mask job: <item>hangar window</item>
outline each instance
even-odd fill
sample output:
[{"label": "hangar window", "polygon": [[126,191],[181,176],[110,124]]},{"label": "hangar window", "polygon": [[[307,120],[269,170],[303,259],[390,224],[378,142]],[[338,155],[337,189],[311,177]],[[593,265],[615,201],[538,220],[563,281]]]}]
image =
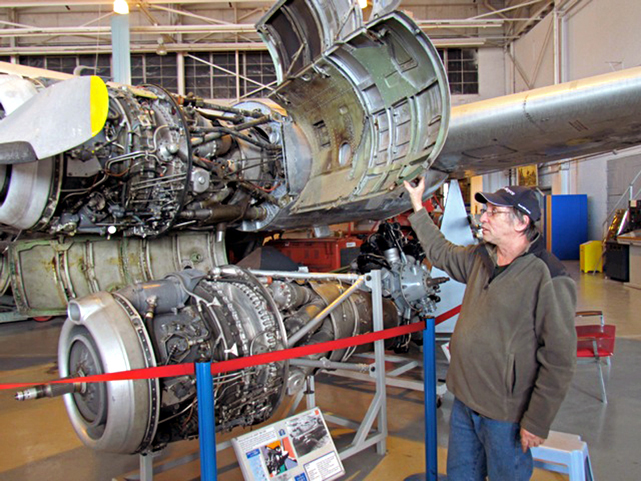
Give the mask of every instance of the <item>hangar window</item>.
[{"label": "hangar window", "polygon": [[[199,97],[217,99],[226,98],[265,97],[267,93],[264,85],[270,84],[276,80],[275,70],[271,58],[267,52],[239,52],[237,63],[235,52],[209,53],[194,53],[185,57],[185,80],[186,92],[192,92]],[[241,73],[237,85],[236,78],[237,72]]]},{"label": "hangar window", "polygon": [[212,98],[232,98],[236,97],[236,77],[235,73],[237,72],[235,54],[234,52],[211,53],[211,62],[218,68],[212,67],[211,73],[212,83]]},{"label": "hangar window", "polygon": [[19,56],[19,63],[23,65],[51,70],[64,73],[73,74],[76,68],[80,68],[80,75],[97,75],[106,79],[110,78],[110,63],[111,55],[103,54],[88,54],[84,55],[36,56]]},{"label": "hangar window", "polygon": [[[226,99],[266,97],[276,81],[276,72],[269,52],[259,51],[238,51],[238,58],[235,52],[214,52],[185,54],[185,93],[192,92],[197,96],[210,99]],[[159,85],[172,92],[178,92],[178,79],[177,56],[174,52],[160,56],[154,53],[131,54],[131,68],[132,84],[137,85],[149,83]],[[81,75],[97,74],[107,80],[111,79],[111,54],[88,54],[86,55],[70,55],[44,56],[32,55],[19,57],[19,64],[72,74],[76,68],[82,66]]]},{"label": "hangar window", "polygon": [[198,97],[209,98],[236,98],[236,61],[234,52],[222,52],[220,53],[196,53],[185,56],[185,87],[186,93],[190,92]]},{"label": "hangar window", "polygon": [[209,53],[195,53],[185,57],[184,63],[185,67],[185,93],[192,93],[198,97],[210,98],[212,81],[211,76],[211,71],[212,67],[209,64],[211,61]]},{"label": "hangar window", "polygon": [[178,86],[178,78],[176,54],[171,53],[161,56],[154,53],[148,54],[139,54],[131,55],[131,76],[133,85],[148,84],[152,84],[159,85],[171,92],[177,92]]},{"label": "hangar window", "polygon": [[478,94],[479,89],[478,82],[478,74],[477,49],[465,49],[451,48],[449,49],[439,49],[439,53],[444,64],[448,77],[451,94]]},{"label": "hangar window", "polygon": [[243,76],[247,78],[241,80],[241,96],[254,97],[266,97],[270,91],[263,86],[270,86],[270,84],[275,84],[276,80],[275,68],[271,57],[268,52],[256,51],[245,52],[244,59],[244,68]]}]

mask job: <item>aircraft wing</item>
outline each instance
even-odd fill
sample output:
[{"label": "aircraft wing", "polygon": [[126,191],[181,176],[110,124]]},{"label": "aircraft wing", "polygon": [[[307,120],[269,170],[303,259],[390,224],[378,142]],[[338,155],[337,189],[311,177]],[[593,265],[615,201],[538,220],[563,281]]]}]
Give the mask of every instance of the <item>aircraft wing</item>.
[{"label": "aircraft wing", "polygon": [[473,103],[452,108],[448,138],[442,151],[432,168],[459,177],[474,175],[500,170],[520,165],[546,162],[630,147],[641,143],[641,67],[606,74]]}]

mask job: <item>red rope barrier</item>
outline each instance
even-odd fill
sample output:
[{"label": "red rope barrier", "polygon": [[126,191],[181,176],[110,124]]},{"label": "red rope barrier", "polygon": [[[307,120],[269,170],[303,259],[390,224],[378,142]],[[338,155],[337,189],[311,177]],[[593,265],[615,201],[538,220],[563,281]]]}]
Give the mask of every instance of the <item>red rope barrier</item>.
[{"label": "red rope barrier", "polygon": [[[219,374],[249,367],[292,359],[361,345],[417,332],[425,328],[425,320],[417,323],[332,341],[306,346],[287,349],[219,362],[212,362],[212,374]],[[174,365],[139,369],[74,378],[59,379],[46,382],[8,383],[0,383],[0,390],[21,389],[43,384],[64,384],[80,382],[99,382],[133,380],[161,378],[195,374],[194,363],[185,363]],[[459,313],[462,306],[458,306],[438,316],[435,320],[435,324],[441,323]]]},{"label": "red rope barrier", "polygon": [[[417,323],[323,343],[287,349],[224,361],[212,363],[212,374],[218,374],[253,366],[281,361],[370,343],[416,332],[425,329],[425,321]],[[88,376],[84,377],[60,379],[46,382],[12,383],[0,384],[0,390],[21,389],[42,384],[65,384],[79,382],[99,382],[161,378],[195,374],[194,363],[185,363],[176,365],[147,368]]]},{"label": "red rope barrier", "polygon": [[460,313],[462,305],[460,305],[440,315],[435,318],[435,325],[437,325],[451,318]]}]

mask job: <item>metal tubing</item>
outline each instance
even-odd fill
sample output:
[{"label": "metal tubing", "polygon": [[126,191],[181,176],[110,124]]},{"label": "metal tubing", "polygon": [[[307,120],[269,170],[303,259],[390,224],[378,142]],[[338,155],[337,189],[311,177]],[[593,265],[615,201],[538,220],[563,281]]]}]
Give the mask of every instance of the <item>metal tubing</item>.
[{"label": "metal tubing", "polygon": [[282,271],[264,270],[248,269],[253,274],[259,276],[263,276],[296,279],[332,279],[348,281],[356,281],[365,277],[355,274],[346,274],[324,273],[310,273],[290,271]]},{"label": "metal tubing", "polygon": [[438,481],[437,451],[436,382],[437,384],[435,362],[435,325],[433,319],[428,319],[426,323],[426,327],[423,333],[423,361],[424,373],[425,439],[426,481]]},{"label": "metal tubing", "polygon": [[308,410],[316,407],[315,388],[315,376],[307,376],[306,381],[306,392],[305,390],[306,405]]},{"label": "metal tubing", "polygon": [[201,480],[204,481],[215,481],[217,477],[216,454],[215,430],[214,407],[213,382],[210,362],[197,362],[195,365],[197,390],[198,408],[199,441],[200,445]]},{"label": "metal tubing", "polygon": [[19,401],[38,399],[46,397],[52,398],[71,393],[77,393],[82,392],[85,388],[85,383],[79,382],[69,384],[45,384],[34,386],[18,392],[15,395],[15,399]]},{"label": "metal tubing", "polygon": [[326,359],[313,360],[311,359],[298,358],[290,360],[290,365],[297,366],[325,369],[337,369],[363,372],[367,372],[369,369],[369,365],[364,363],[359,364],[355,363],[334,362]]},{"label": "metal tubing", "polygon": [[[350,295],[364,283],[365,279],[361,276],[357,281],[326,307],[308,323],[289,338],[287,346],[292,347],[306,335],[320,325],[324,319],[345,301],[349,298]],[[382,313],[382,303],[381,305],[381,315]]]}]

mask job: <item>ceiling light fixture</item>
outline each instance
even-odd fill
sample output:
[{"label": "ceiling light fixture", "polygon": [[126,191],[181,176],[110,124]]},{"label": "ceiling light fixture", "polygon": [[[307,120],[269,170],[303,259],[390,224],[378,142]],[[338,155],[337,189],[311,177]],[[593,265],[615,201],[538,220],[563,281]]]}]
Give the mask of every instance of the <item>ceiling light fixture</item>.
[{"label": "ceiling light fixture", "polygon": [[368,4],[367,0],[358,0],[358,4],[361,9],[363,9],[367,8]]},{"label": "ceiling light fixture", "polygon": [[114,0],[113,7],[113,11],[118,14],[122,14],[124,15],[129,13],[129,6],[126,0]]},{"label": "ceiling light fixture", "polygon": [[157,40],[158,45],[156,49],[156,54],[160,56],[166,56],[168,52],[164,43],[163,37],[159,37]]}]

